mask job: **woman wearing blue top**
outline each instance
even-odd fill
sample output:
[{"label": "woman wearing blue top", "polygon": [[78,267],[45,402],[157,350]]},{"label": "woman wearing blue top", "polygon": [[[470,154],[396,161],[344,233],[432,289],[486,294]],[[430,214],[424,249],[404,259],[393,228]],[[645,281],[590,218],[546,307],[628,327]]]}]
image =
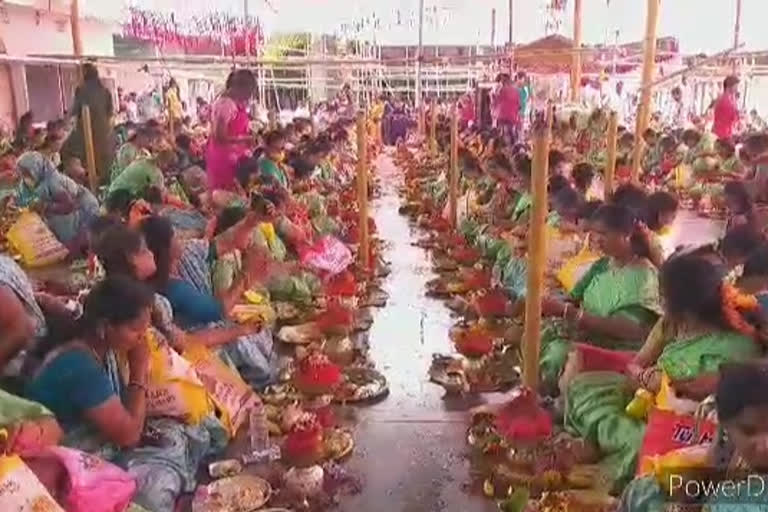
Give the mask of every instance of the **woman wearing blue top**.
[{"label": "woman wearing blue top", "polygon": [[[77,336],[61,346],[47,352],[42,365],[27,385],[27,396],[43,405],[55,414],[65,431],[64,444],[92,453],[121,465],[136,477],[138,485],[137,503],[154,512],[172,512],[179,494],[195,490],[197,465],[211,451],[214,437],[218,439],[217,448],[222,448],[226,436],[220,424],[212,417],[197,425],[188,425],[171,418],[147,418],[148,349],[144,337],[149,326],[153,294],[147,287],[128,277],[117,276],[108,278],[97,285],[86,298]],[[118,353],[127,363],[127,369],[118,362]]]},{"label": "woman wearing blue top", "polygon": [[[243,273],[232,287],[217,296],[213,293],[211,266],[218,256],[217,243],[210,243],[205,240],[188,240],[184,245],[175,234],[169,221],[161,217],[150,217],[142,223],[141,230],[147,246],[154,256],[156,271],[150,279],[157,291],[168,300],[172,308],[175,321],[180,327],[194,331],[205,328],[230,326],[228,317],[232,309],[265,269],[267,254],[253,247],[248,250]],[[221,354],[231,361],[241,374],[252,386],[260,388],[272,382],[275,375],[277,358],[274,348],[271,332],[258,326],[243,326],[247,331],[234,342],[222,347]],[[243,220],[243,226],[249,228],[249,219]],[[251,226],[250,230],[246,230],[249,236],[255,226]]]}]

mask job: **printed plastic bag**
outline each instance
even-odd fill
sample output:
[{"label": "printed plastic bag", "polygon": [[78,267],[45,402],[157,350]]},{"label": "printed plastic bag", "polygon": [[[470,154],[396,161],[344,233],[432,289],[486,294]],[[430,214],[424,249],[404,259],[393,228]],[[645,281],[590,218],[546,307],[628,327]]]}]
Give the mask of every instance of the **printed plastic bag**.
[{"label": "printed plastic bag", "polygon": [[678,449],[712,442],[715,438],[717,426],[713,422],[702,419],[697,421],[696,417],[692,415],[680,415],[673,412],[654,408],[650,412],[638,459],[638,474],[642,475],[643,470],[653,466],[653,458],[667,454]]},{"label": "printed plastic bag", "polygon": [[147,333],[146,338],[150,354],[149,362],[150,366],[147,395],[147,415],[152,416],[167,416],[181,419],[189,424],[197,425],[214,410],[206,389],[191,364],[168,345],[154,330],[150,329]]},{"label": "printed plastic bag", "polygon": [[246,422],[252,409],[263,407],[260,398],[243,380],[237,372],[228,366],[217,356],[202,346],[193,346],[185,349],[184,356],[193,366],[198,376],[208,392],[220,414],[220,420],[227,430],[231,437],[235,436],[240,427]]},{"label": "printed plastic bag", "polygon": [[[118,467],[95,456],[76,450],[59,446],[55,446],[47,448],[41,457],[54,459],[63,465],[67,472],[68,480],[66,497],[62,501],[67,512],[123,512],[129,505],[137,489],[137,485],[133,476]],[[33,509],[35,512],[48,509]],[[1,508],[3,510],[14,510]]]},{"label": "printed plastic bag", "polygon": [[25,512],[64,512],[33,472],[25,464],[19,456],[0,456],[0,510],[4,511]]},{"label": "printed plastic bag", "polygon": [[327,236],[322,238],[313,245],[300,251],[300,259],[303,264],[307,266],[324,272],[332,276],[344,271],[353,261],[352,253],[348,247],[335,237]]},{"label": "printed plastic bag", "polygon": [[56,237],[37,213],[25,211],[19,217],[9,230],[7,234],[8,241],[21,256],[23,264],[30,267],[42,267],[63,261],[68,255],[68,250]]}]

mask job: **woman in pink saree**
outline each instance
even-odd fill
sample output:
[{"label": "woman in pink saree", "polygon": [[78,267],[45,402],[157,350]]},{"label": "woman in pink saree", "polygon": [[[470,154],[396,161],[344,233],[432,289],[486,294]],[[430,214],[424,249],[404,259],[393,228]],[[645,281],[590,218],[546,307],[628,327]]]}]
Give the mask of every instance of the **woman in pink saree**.
[{"label": "woman in pink saree", "polygon": [[236,186],[235,174],[238,161],[245,156],[249,156],[252,139],[249,132],[249,118],[247,106],[256,89],[256,80],[250,70],[240,69],[230,74],[227,80],[226,89],[213,105],[212,110],[212,123],[211,134],[206,152],[206,162],[209,192],[218,190],[233,191]]}]

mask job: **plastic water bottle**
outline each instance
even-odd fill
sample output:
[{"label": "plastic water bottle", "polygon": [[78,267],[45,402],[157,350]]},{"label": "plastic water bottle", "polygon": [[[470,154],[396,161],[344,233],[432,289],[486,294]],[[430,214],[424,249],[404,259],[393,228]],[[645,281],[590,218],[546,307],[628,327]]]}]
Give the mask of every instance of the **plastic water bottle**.
[{"label": "plastic water bottle", "polygon": [[269,433],[265,413],[263,408],[260,404],[252,407],[249,413],[249,432],[251,452],[256,453],[263,452],[269,448]]}]

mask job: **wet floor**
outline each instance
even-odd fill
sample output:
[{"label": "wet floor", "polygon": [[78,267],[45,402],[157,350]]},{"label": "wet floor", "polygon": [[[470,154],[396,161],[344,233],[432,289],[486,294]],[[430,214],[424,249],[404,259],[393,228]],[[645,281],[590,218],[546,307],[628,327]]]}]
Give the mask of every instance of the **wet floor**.
[{"label": "wet floor", "polygon": [[356,452],[346,465],[354,473],[364,477],[362,494],[342,500],[341,510],[348,512],[361,510],[403,512],[481,512],[497,510],[491,502],[468,492],[469,468],[464,452],[467,411],[478,402],[444,400],[442,388],[429,382],[427,373],[433,353],[452,351],[447,332],[453,322],[448,309],[439,301],[424,296],[425,282],[434,277],[427,252],[411,244],[420,236],[398,212],[400,201],[397,194],[398,174],[389,157],[381,156],[378,162],[378,172],[383,186],[382,197],[372,204],[380,238],[388,244],[382,255],[391,263],[392,272],[383,285],[391,297],[387,306],[377,311],[370,335],[370,357],[389,380],[390,396],[382,402],[357,410],[358,423],[355,428]]},{"label": "wet floor", "polygon": [[[377,163],[382,186],[382,196],[372,204],[379,236],[388,245],[382,256],[391,263],[392,272],[383,285],[391,297],[386,307],[377,311],[370,335],[370,355],[379,370],[387,376],[391,390],[389,397],[378,404],[354,410],[358,421],[355,431],[357,447],[347,466],[353,473],[364,477],[362,494],[342,500],[341,510],[348,512],[365,510],[395,512],[488,512],[498,510],[493,502],[469,491],[469,463],[465,456],[465,430],[469,409],[485,400],[500,401],[501,395],[487,395],[464,399],[446,399],[442,388],[429,382],[427,374],[433,352],[452,352],[447,332],[453,321],[449,311],[442,302],[425,296],[425,283],[433,277],[428,252],[411,244],[422,235],[397,211],[400,204],[397,187],[401,180],[389,157],[383,155]],[[697,245],[710,242],[722,235],[722,223],[701,218],[689,212],[680,212],[676,228],[680,243]]]}]

